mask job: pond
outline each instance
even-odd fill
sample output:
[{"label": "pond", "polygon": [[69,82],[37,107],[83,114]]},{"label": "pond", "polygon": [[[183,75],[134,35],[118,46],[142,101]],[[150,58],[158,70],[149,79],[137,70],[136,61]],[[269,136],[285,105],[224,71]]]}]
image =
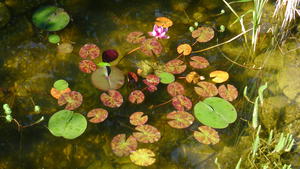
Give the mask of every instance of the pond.
[{"label": "pond", "polygon": [[[236,17],[223,1],[171,0],[158,1],[122,0],[103,1],[81,0],[31,0],[27,3],[16,0],[0,0],[0,105],[8,104],[11,110],[1,108],[0,135],[0,168],[6,169],[84,169],[137,169],[141,168],[158,169],[223,169],[239,167],[244,168],[284,168],[291,164],[293,168],[300,168],[298,149],[300,119],[299,38],[300,26],[295,22],[288,38],[273,45],[272,35],[268,30],[275,24],[272,17],[275,6],[274,2],[268,2],[264,7],[260,32],[255,52],[251,49],[252,15],[244,15],[244,25],[249,33],[243,33],[239,22]],[[230,3],[240,16],[253,8],[253,2]],[[50,6],[49,11],[56,11],[46,20],[35,19],[35,14]],[[281,148],[277,144],[286,138]],[[56,17],[61,17],[62,20],[56,21]]]}]

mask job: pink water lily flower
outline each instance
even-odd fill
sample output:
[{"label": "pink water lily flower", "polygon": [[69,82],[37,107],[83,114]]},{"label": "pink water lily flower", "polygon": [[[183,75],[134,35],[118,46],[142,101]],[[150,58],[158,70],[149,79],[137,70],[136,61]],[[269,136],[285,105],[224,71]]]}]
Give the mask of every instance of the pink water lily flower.
[{"label": "pink water lily flower", "polygon": [[168,30],[168,28],[164,28],[161,26],[154,25],[153,30],[152,32],[148,32],[149,35],[152,36],[156,37],[157,39],[159,38],[163,39],[167,39],[170,37],[166,35],[166,34]]}]

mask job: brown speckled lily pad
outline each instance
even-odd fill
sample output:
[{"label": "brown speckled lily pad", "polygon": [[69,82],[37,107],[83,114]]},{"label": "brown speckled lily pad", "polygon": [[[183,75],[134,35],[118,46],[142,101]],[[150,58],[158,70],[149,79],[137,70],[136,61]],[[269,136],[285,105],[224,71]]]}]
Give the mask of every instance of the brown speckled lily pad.
[{"label": "brown speckled lily pad", "polygon": [[108,94],[104,92],[104,93],[101,94],[100,99],[105,106],[112,108],[116,108],[121,106],[123,102],[123,98],[120,92],[119,92],[115,90],[107,90]]},{"label": "brown speckled lily pad", "polygon": [[149,149],[143,148],[141,149],[139,149],[135,151],[130,154],[130,160],[135,164],[139,166],[148,166],[152,165],[156,161],[154,152]]},{"label": "brown speckled lily pad", "polygon": [[159,84],[160,80],[161,79],[157,76],[153,74],[151,74],[149,75],[146,76],[146,79],[143,80],[144,83],[149,86],[154,85],[155,86]]},{"label": "brown speckled lily pad", "polygon": [[176,59],[174,59],[170,61],[165,64],[165,70],[170,73],[175,74],[179,74],[183,73],[186,69],[187,66],[185,64],[182,60]]},{"label": "brown speckled lily pad", "polygon": [[142,112],[136,112],[132,114],[131,114],[130,118],[130,122],[131,124],[136,126],[143,125],[148,121],[148,117],[147,115],[143,116],[145,114]]},{"label": "brown speckled lily pad", "polygon": [[178,95],[172,98],[172,103],[175,109],[179,110],[177,111],[181,111],[190,110],[192,107],[192,103],[190,99],[185,96],[181,95]]},{"label": "brown speckled lily pad", "polygon": [[127,156],[137,149],[137,143],[136,139],[132,136],[129,136],[126,140],[126,134],[118,134],[112,139],[111,144],[112,149],[114,154],[120,157],[125,156]]},{"label": "brown speckled lily pad", "polygon": [[162,52],[163,47],[162,46],[155,38],[150,38],[152,39],[147,39],[142,42],[140,50],[146,55],[149,56],[153,56],[153,54],[158,55]]},{"label": "brown speckled lily pad", "polygon": [[167,88],[167,92],[172,96],[174,97],[178,95],[183,95],[185,92],[184,86],[178,82],[174,82],[169,84],[168,84]]},{"label": "brown speckled lily pad", "polygon": [[231,101],[235,100],[238,96],[238,90],[232,85],[231,84],[227,84],[227,89],[225,85],[223,85],[219,86],[218,91],[220,96],[226,100]]},{"label": "brown speckled lily pad", "polygon": [[79,54],[80,56],[85,59],[89,57],[92,59],[94,59],[98,57],[99,57],[100,51],[99,47],[97,45],[93,44],[86,44],[80,49]]},{"label": "brown speckled lily pad", "polygon": [[94,109],[88,112],[87,117],[91,119],[88,120],[92,123],[99,123],[104,121],[108,116],[108,114],[107,110],[101,108],[97,108],[95,109]]},{"label": "brown speckled lily pad", "polygon": [[194,131],[194,132],[193,136],[194,134],[195,139],[201,143],[206,144],[216,144],[220,141],[219,136],[217,131],[210,127],[206,126],[201,126],[199,127],[198,128],[199,131]]},{"label": "brown speckled lily pad", "polygon": [[160,139],[161,135],[158,129],[153,126],[147,124],[143,125],[139,125],[134,129],[140,132],[133,132],[133,135],[137,140],[138,141],[142,143],[151,143],[156,142]]},{"label": "brown speckled lily pad", "polygon": [[192,50],[192,47],[188,44],[182,44],[177,47],[177,52],[180,54],[182,54],[186,56],[190,54]]},{"label": "brown speckled lily pad", "polygon": [[204,57],[198,56],[195,56],[191,57],[191,59],[192,61],[189,62],[191,66],[192,67],[196,69],[203,69],[209,66],[209,62]]},{"label": "brown speckled lily pad", "polygon": [[171,127],[179,129],[181,129],[189,127],[194,122],[194,118],[193,115],[187,112],[183,111],[172,111],[174,112],[170,112],[167,116],[167,119],[170,119],[170,121],[168,121],[168,123]]},{"label": "brown speckled lily pad", "polygon": [[94,72],[97,68],[96,64],[92,61],[88,60],[82,60],[81,62],[80,60],[79,66],[80,70],[85,73],[90,73]]},{"label": "brown speckled lily pad", "polygon": [[218,90],[216,86],[215,85],[215,84],[208,82],[202,81],[204,82],[200,82],[196,84],[200,87],[194,87],[195,92],[200,96],[204,98],[215,96],[218,94]]},{"label": "brown speckled lily pad", "polygon": [[143,102],[145,98],[145,97],[144,93],[140,90],[135,90],[131,92],[129,96],[129,98],[128,98],[131,103],[139,104]]},{"label": "brown speckled lily pad", "polygon": [[75,91],[70,91],[72,92],[65,93],[60,96],[58,100],[58,104],[61,106],[66,104],[66,105],[65,109],[68,110],[73,110],[77,108],[82,104],[83,98],[81,94],[79,92]]},{"label": "brown speckled lily pad", "polygon": [[147,88],[148,91],[151,92],[155,92],[157,89],[158,88],[154,85],[149,85]]},{"label": "brown speckled lily pad", "polygon": [[128,34],[126,39],[127,41],[127,42],[135,44],[143,42],[146,38],[143,34],[142,32],[132,32]]},{"label": "brown speckled lily pad", "polygon": [[210,27],[200,27],[192,32],[192,36],[193,38],[197,38],[197,41],[200,42],[207,42],[211,40],[214,36],[214,30]]}]

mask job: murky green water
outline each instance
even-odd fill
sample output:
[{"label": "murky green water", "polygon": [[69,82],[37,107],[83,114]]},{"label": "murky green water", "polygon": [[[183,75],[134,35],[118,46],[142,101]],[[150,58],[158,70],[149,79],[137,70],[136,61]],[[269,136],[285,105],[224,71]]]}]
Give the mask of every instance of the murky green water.
[{"label": "murky green water", "polygon": [[[288,78],[283,83],[277,80],[286,77],[286,72],[292,72],[300,68],[296,57],[300,50],[289,51],[296,48],[298,41],[291,40],[283,50],[288,53],[282,54],[278,51],[272,52],[264,51],[255,58],[250,59],[249,54],[243,47],[241,39],[221,47],[200,54],[210,61],[210,67],[204,71],[198,71],[202,75],[208,77],[209,72],[216,70],[228,71],[230,75],[230,83],[235,85],[240,93],[238,99],[233,102],[238,112],[238,120],[227,128],[218,131],[221,138],[221,142],[213,146],[204,145],[196,141],[192,136],[192,131],[197,129],[199,122],[195,122],[190,128],[180,130],[171,128],[167,123],[166,114],[174,109],[171,104],[166,105],[156,109],[148,109],[149,106],[159,104],[170,99],[166,91],[166,85],[160,85],[158,91],[154,93],[147,93],[145,102],[140,105],[133,105],[126,100],[119,109],[108,109],[109,117],[103,123],[97,124],[89,123],[86,132],[75,140],[67,140],[51,135],[47,128],[47,122],[52,114],[64,108],[57,105],[57,101],[50,95],[50,90],[54,82],[58,79],[64,79],[68,81],[72,90],[81,92],[84,98],[83,104],[75,111],[85,115],[91,109],[103,106],[99,99],[101,92],[93,86],[90,80],[90,74],[84,74],[78,68],[78,64],[81,59],[77,54],[81,46],[87,43],[96,43],[102,51],[109,49],[115,49],[122,56],[132,49],[138,47],[125,42],[127,34],[134,31],[148,32],[152,30],[154,19],[160,16],[166,16],[172,19],[174,23],[167,34],[172,38],[163,41],[164,51],[157,61],[165,62],[177,56],[176,47],[182,43],[194,43],[188,28],[195,20],[204,25],[208,25],[217,29],[222,24],[227,27],[233,22],[234,18],[228,10],[223,16],[216,16],[225,5],[220,1],[188,1],[174,0],[158,1],[120,0],[99,2],[79,0],[74,1],[62,0],[54,3],[48,2],[44,3],[61,5],[72,16],[72,22],[63,30],[58,32],[62,39],[62,43],[72,43],[74,50],[69,54],[58,53],[57,46],[46,41],[49,33],[40,30],[31,23],[31,16],[36,7],[25,9],[17,6],[11,6],[13,15],[9,24],[0,30],[0,83],[1,91],[0,104],[9,103],[12,108],[14,117],[26,126],[44,115],[45,119],[42,123],[18,132],[17,127],[2,120],[0,127],[0,169],[76,169],[112,169],[143,168],[133,164],[128,157],[118,157],[114,155],[110,147],[111,138],[120,133],[130,134],[135,130],[128,120],[129,115],[137,111],[142,111],[149,116],[149,123],[161,131],[162,137],[160,141],[152,144],[139,144],[139,148],[148,148],[156,152],[156,163],[146,168],[156,169],[210,169],[217,168],[213,161],[218,156],[224,164],[224,168],[231,168],[238,160],[233,149],[226,153],[228,148],[237,145],[247,126],[246,120],[252,119],[252,105],[243,98],[242,92],[245,85],[249,86],[249,96],[255,96],[259,85],[268,81],[270,86],[267,96],[266,103],[268,107],[264,109],[261,121],[267,129],[289,130],[297,137],[299,133],[297,120],[290,120],[291,112],[299,117],[299,103],[298,99],[299,89],[295,89],[296,96],[291,96],[291,91],[284,92],[286,86],[293,86]],[[136,70],[136,62],[150,58],[136,51],[117,65],[125,72]],[[239,33],[238,26],[227,29],[224,33],[216,32],[216,36],[211,42],[196,45],[194,49],[201,49],[226,40]],[[266,66],[263,70],[248,70],[232,64],[223,57],[222,53],[233,59],[237,58],[240,63],[247,62]],[[194,101],[198,98],[193,91],[193,87],[187,84],[188,91],[187,96]],[[120,90],[125,99],[133,88],[124,86]],[[41,113],[34,113],[33,108],[33,102],[41,107]],[[262,48],[268,44],[267,40],[261,43]],[[247,9],[249,5],[243,5],[240,10]],[[270,123],[270,116],[276,124]],[[232,157],[228,157],[228,163],[226,159],[231,152]],[[286,129],[287,124],[293,127]],[[144,86],[139,83],[138,88]],[[188,18],[182,9],[186,11]],[[291,66],[293,70],[286,68]],[[184,83],[184,79],[178,81]]]}]

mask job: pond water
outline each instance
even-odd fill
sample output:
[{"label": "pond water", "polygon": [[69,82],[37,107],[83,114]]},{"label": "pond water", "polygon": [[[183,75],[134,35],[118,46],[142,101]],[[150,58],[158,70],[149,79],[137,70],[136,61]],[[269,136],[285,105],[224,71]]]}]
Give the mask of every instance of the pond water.
[{"label": "pond water", "polygon": [[[81,59],[78,53],[81,47],[87,43],[93,43],[100,47],[101,52],[108,49],[115,49],[121,57],[112,64],[117,66],[125,73],[136,72],[139,62],[147,60],[156,61],[162,64],[178,56],[176,48],[183,43],[193,44],[194,40],[189,29],[196,21],[201,25],[213,27],[215,31],[215,38],[206,43],[198,43],[193,46],[193,51],[206,48],[227,40],[240,33],[240,28],[237,23],[229,29],[230,24],[235,20],[234,16],[225,6],[222,1],[212,0],[197,1],[191,0],[166,0],[162,1],[116,0],[111,1],[59,0],[53,2],[45,0],[31,0],[31,5],[12,0],[5,0],[12,14],[8,25],[0,29],[0,104],[8,103],[12,109],[14,118],[24,125],[30,124],[44,115],[45,120],[38,124],[18,131],[14,123],[7,123],[1,119],[0,132],[0,168],[15,169],[76,169],[128,169],[148,168],[153,169],[213,169],[218,167],[214,162],[217,156],[223,168],[234,168],[242,152],[236,152],[240,147],[239,140],[250,139],[248,125],[251,121],[253,105],[243,97],[243,88],[248,85],[248,95],[252,100],[257,94],[258,87],[268,81],[269,87],[265,96],[265,107],[262,108],[260,121],[266,131],[274,130],[280,132],[284,131],[291,132],[296,139],[299,133],[299,84],[297,79],[299,70],[298,47],[300,42],[296,39],[291,39],[283,46],[282,51],[269,49],[270,39],[262,37],[259,46],[261,52],[254,57],[249,54],[249,50],[244,47],[242,37],[228,44],[198,54],[194,53],[181,59],[188,61],[188,57],[199,55],[205,57],[210,63],[210,67],[196,72],[209,79],[209,73],[215,70],[222,70],[228,72],[231,78],[223,84],[233,84],[239,91],[239,97],[232,102],[238,113],[238,119],[226,129],[217,129],[220,136],[220,142],[215,145],[205,145],[194,139],[193,132],[202,124],[196,120],[188,129],[175,129],[168,126],[166,114],[175,110],[171,103],[152,109],[151,105],[158,105],[171,99],[166,90],[167,85],[159,84],[156,93],[145,92],[146,99],[143,103],[137,105],[130,103],[127,99],[130,92],[135,89],[141,89],[146,86],[140,81],[135,87],[126,84],[119,90],[124,97],[124,102],[120,108],[107,108],[101,103],[99,98],[102,91],[94,87],[91,81],[91,74],[85,74],[79,70],[78,65]],[[105,108],[109,113],[108,117],[104,122],[97,124],[89,123],[85,132],[76,139],[70,140],[53,136],[47,128],[49,118],[56,112],[63,109],[49,93],[54,82],[59,79],[65,79],[72,90],[80,92],[83,96],[83,104],[73,111],[86,115],[93,108]],[[111,151],[111,141],[114,136],[121,133],[129,135],[135,131],[134,126],[129,123],[129,116],[135,111],[141,111],[149,116],[148,124],[155,126],[161,133],[161,139],[157,142],[150,144],[139,143],[137,147],[151,149],[156,155],[156,161],[153,165],[146,167],[141,167],[132,163],[128,157],[118,157]],[[66,49],[58,50],[59,45],[49,43],[47,38],[51,33],[41,30],[33,25],[31,19],[32,15],[37,8],[43,5],[56,5],[65,9],[71,15],[71,21],[65,29],[57,32],[61,39],[60,45],[70,43],[74,50]],[[173,20],[173,26],[169,28],[168,34],[171,38],[161,40],[164,49],[161,55],[155,58],[147,56],[138,51],[126,55],[130,51],[138,46],[127,42],[126,37],[130,32],[139,31],[146,33],[152,31],[155,18],[164,16]],[[186,94],[195,104],[200,97],[193,90],[194,86],[177,77],[186,75],[194,69],[189,68],[182,75],[176,75],[178,81],[186,86]],[[299,158],[296,147],[294,152],[281,161],[292,163],[295,168],[300,166],[296,161]],[[243,68],[229,61],[226,56],[240,63],[245,62],[251,66],[264,66],[261,70]],[[250,8],[249,4],[235,6],[239,12],[246,11]],[[38,105],[42,108],[40,113],[34,112],[34,105]],[[227,28],[224,33],[217,31],[222,24]],[[274,4],[269,3],[265,9],[270,10]],[[264,22],[269,22],[271,16],[267,15]],[[225,14],[219,15],[222,8],[226,10]],[[126,56],[121,62],[117,64],[120,58]],[[296,78],[289,77],[294,73]]]}]

